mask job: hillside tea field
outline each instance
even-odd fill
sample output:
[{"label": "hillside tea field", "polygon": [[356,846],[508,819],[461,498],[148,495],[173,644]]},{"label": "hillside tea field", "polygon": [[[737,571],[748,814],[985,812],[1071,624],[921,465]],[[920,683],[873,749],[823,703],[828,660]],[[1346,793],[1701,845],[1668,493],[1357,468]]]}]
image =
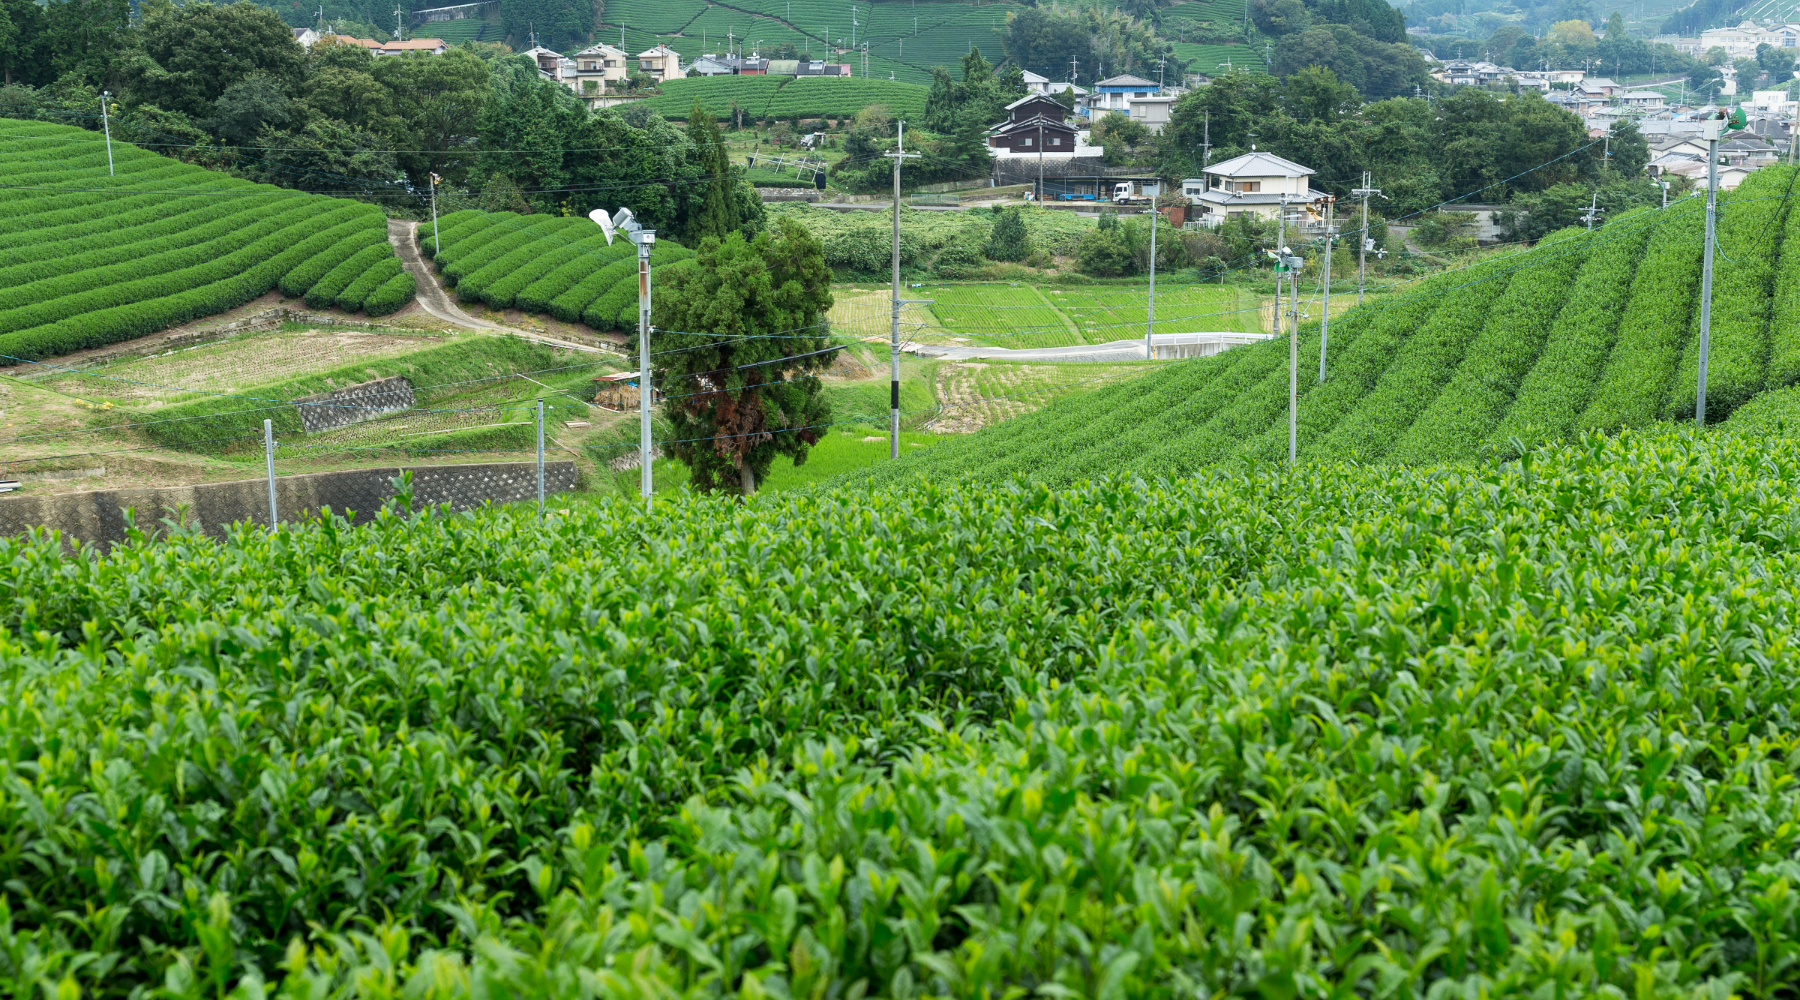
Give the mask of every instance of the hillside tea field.
[{"label": "hillside tea field", "polygon": [[334,520],[209,540],[186,534],[68,558],[53,540],[0,540],[13,585],[0,592],[1,823],[0,977],[9,996],[570,997],[1706,997],[1790,997],[1800,947],[1794,648],[1800,549],[1800,445],[1738,435],[1630,432],[1532,452],[1506,469],[1317,465],[1081,486],[829,491],[736,500],[603,501],[541,522],[528,507],[409,518],[398,505],[359,529]]},{"label": "hillside tea field", "polygon": [[416,287],[386,239],[384,214],[375,205],[246,182],[115,141],[111,145],[116,175],[109,173],[104,139],[84,128],[0,118],[0,167],[13,187],[0,202],[0,354],[34,360],[118,342],[231,309],[278,288],[313,305],[384,316],[412,301]]}]

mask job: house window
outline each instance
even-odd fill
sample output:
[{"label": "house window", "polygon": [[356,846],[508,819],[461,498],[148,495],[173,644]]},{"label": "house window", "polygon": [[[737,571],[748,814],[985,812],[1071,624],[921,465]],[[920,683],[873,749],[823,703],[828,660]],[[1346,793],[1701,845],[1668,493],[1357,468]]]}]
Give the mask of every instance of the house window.
[{"label": "house window", "polygon": [[1030,137],[1021,137],[1020,141],[1020,145],[1028,147],[1032,146],[1034,140]]},{"label": "house window", "polygon": [[1060,137],[1052,137],[1050,140],[1050,145],[1055,146],[1060,146]]},{"label": "house window", "polygon": [[1235,182],[1232,189],[1244,193],[1256,193],[1260,192],[1260,181],[1242,181]]}]

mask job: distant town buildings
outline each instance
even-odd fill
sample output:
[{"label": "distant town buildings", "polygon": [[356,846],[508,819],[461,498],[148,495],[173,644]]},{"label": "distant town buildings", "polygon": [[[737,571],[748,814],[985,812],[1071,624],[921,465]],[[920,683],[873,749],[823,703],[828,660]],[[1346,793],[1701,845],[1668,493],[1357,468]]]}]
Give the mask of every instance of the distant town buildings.
[{"label": "distant town buildings", "polygon": [[1735,27],[1725,27],[1702,30],[1697,43],[1697,52],[1704,52],[1715,47],[1723,49],[1732,59],[1754,58],[1759,45],[1766,44],[1773,47],[1793,49],[1800,46],[1800,23],[1788,23],[1764,27],[1751,20],[1745,20]]}]

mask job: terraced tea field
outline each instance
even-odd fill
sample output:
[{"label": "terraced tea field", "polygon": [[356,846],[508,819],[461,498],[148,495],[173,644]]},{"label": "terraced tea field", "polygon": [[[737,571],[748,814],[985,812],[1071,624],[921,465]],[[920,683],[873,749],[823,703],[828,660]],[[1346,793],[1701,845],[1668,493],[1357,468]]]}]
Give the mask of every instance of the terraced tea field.
[{"label": "terraced tea field", "polygon": [[374,316],[395,312],[414,297],[414,285],[387,242],[384,215],[373,205],[244,182],[119,142],[112,143],[114,166],[110,173],[103,137],[74,127],[0,118],[0,136],[8,139],[0,158],[14,187],[0,199],[7,209],[0,221],[0,355],[36,360],[123,341],[237,307],[278,287],[288,296],[308,295],[311,303]]}]

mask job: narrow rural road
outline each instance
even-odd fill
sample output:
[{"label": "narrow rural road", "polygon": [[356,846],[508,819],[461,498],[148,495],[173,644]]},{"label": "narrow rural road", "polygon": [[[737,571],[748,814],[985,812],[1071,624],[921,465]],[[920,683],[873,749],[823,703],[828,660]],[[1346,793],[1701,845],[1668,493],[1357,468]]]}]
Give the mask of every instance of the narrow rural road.
[{"label": "narrow rural road", "polygon": [[417,285],[417,301],[429,315],[461,327],[488,332],[509,334],[550,346],[593,353],[608,353],[591,346],[547,337],[542,335],[498,325],[469,315],[460,309],[437,280],[433,269],[425,263],[415,240],[417,222],[390,218],[387,222],[389,240],[395,247],[405,267],[414,275]]},{"label": "narrow rural road", "polygon": [[[1142,338],[1097,344],[1047,348],[1016,349],[980,346],[915,345],[907,349],[918,356],[949,360],[995,360],[1080,363],[1136,361],[1146,360],[1146,350]],[[1210,346],[1217,350],[1260,340],[1271,339],[1271,335],[1234,332],[1213,332],[1209,333],[1157,334],[1157,346],[1192,345]]]}]

